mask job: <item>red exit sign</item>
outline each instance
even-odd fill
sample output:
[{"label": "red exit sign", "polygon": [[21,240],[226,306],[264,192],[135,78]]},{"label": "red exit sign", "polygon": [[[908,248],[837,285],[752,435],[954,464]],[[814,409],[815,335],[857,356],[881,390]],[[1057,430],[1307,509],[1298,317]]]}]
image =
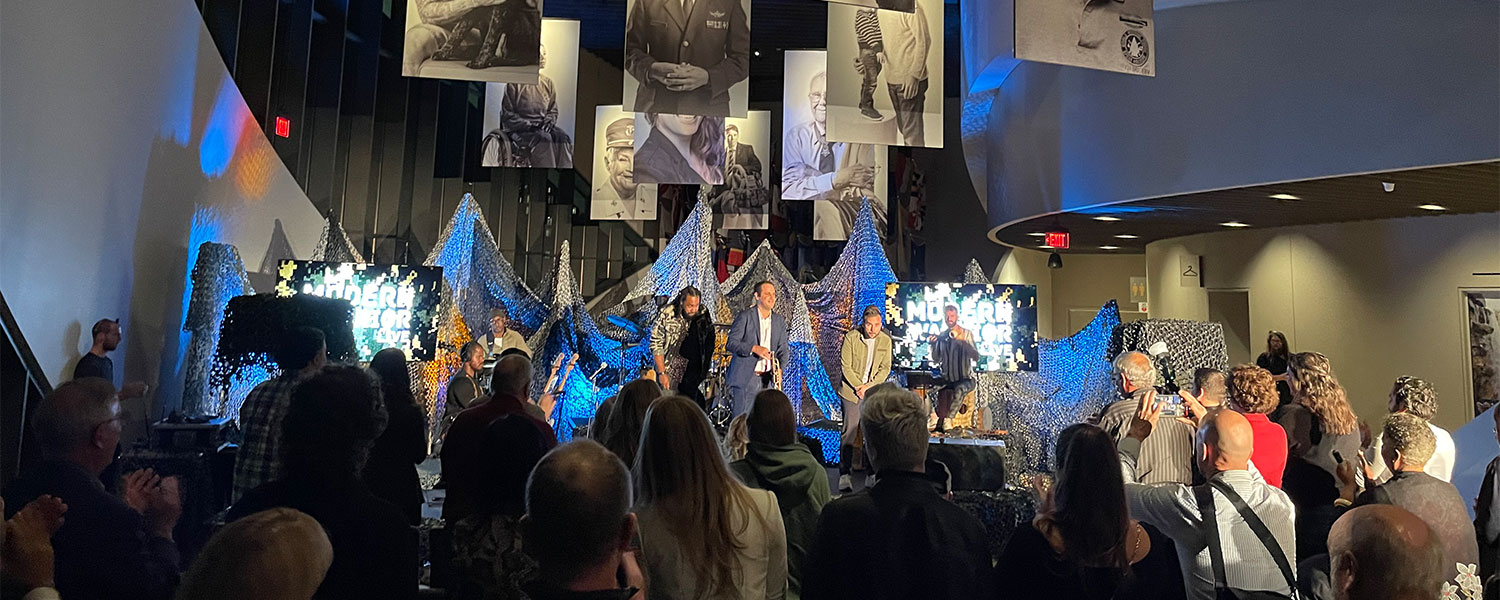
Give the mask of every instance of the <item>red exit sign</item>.
[{"label": "red exit sign", "polygon": [[290,132],[291,122],[289,118],[278,116],[275,121],[275,134],[280,137],[289,138]]},{"label": "red exit sign", "polygon": [[1067,232],[1047,232],[1045,236],[1045,241],[1046,245],[1056,249],[1065,249],[1069,248],[1070,242],[1070,234]]}]

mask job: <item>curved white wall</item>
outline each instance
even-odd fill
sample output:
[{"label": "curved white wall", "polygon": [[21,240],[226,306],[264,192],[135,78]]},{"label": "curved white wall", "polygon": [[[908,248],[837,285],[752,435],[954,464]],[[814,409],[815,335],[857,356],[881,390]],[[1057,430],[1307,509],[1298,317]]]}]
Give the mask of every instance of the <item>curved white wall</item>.
[{"label": "curved white wall", "polygon": [[984,181],[991,227],[1040,214],[1143,198],[1296,179],[1500,158],[1500,2],[1493,0],[1373,0],[1356,4],[1283,0],[1241,0],[1157,10],[1157,77],[1149,78],[1024,62],[1008,76],[990,110],[984,150],[988,167]]}]

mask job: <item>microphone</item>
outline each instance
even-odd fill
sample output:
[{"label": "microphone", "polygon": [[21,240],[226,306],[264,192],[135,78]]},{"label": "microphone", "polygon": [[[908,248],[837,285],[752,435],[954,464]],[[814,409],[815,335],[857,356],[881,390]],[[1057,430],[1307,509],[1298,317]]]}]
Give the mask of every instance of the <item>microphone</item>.
[{"label": "microphone", "polygon": [[587,378],[591,381],[593,380],[608,367],[608,362],[601,362],[600,367],[592,374]]}]

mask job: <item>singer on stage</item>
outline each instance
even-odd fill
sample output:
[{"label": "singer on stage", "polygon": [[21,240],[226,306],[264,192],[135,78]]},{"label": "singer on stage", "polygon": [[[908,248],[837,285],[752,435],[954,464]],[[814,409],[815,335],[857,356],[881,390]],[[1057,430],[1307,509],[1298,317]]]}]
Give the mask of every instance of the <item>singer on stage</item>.
[{"label": "singer on stage", "polygon": [[789,358],[788,327],[785,318],[774,313],[777,290],[775,284],[769,281],[761,281],[755,285],[755,306],[740,313],[734,320],[726,345],[732,356],[726,376],[727,385],[732,401],[732,414],[736,417],[749,411],[756,393],[769,387],[778,376],[773,373],[773,367],[782,367]]},{"label": "singer on stage", "polygon": [[958,307],[949,304],[944,312],[947,329],[940,334],[929,336],[933,357],[938,365],[941,377],[938,402],[935,406],[938,418],[937,431],[945,431],[955,398],[961,405],[965,396],[976,387],[973,377],[973,366],[978,357],[978,352],[975,346],[972,332],[958,324]]},{"label": "singer on stage", "polygon": [[695,400],[706,412],[707,406],[699,385],[707,375],[715,346],[715,332],[711,316],[702,307],[701,292],[693,286],[686,286],[671,303],[663,309],[652,331],[650,345],[658,382],[664,390],[673,390]]}]

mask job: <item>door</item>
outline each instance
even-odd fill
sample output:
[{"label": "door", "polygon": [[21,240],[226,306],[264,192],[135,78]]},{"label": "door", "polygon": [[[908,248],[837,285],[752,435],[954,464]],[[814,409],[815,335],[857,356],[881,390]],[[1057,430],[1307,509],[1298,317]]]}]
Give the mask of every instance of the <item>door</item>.
[{"label": "door", "polygon": [[1208,303],[1208,320],[1222,325],[1230,366],[1252,363],[1248,294],[1248,290],[1215,290],[1211,289],[1207,291]]}]

